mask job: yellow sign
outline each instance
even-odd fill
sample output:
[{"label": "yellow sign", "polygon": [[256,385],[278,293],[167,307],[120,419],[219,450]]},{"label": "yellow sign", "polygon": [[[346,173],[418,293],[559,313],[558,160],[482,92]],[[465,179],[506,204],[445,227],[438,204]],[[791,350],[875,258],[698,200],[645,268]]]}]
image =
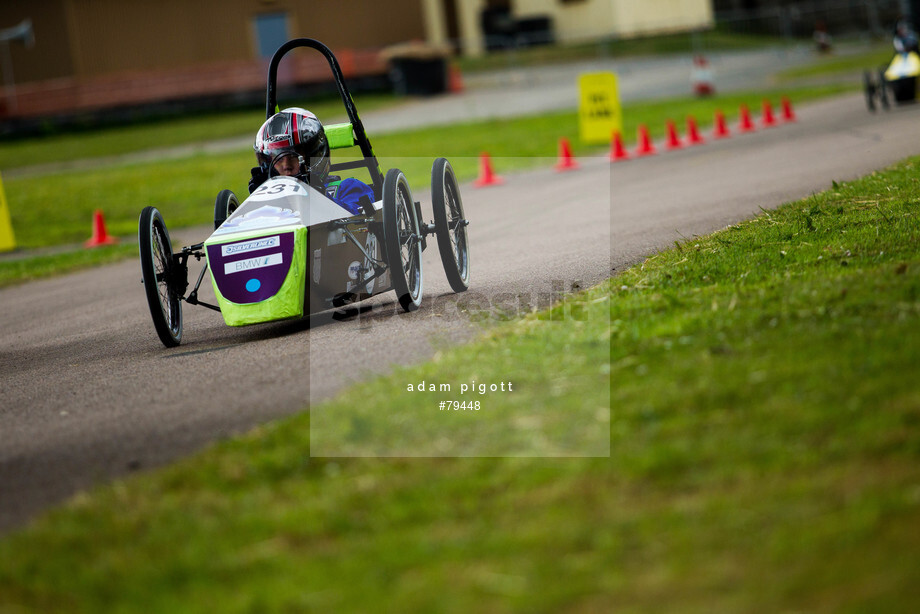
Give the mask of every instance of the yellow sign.
[{"label": "yellow sign", "polygon": [[579,123],[581,140],[586,143],[610,143],[613,131],[622,132],[622,118],[616,74],[608,72],[582,74],[579,78],[580,101],[579,108]]},{"label": "yellow sign", "polygon": [[5,196],[2,180],[2,176],[0,176],[0,252],[13,250],[16,246],[10,216],[9,210]]}]

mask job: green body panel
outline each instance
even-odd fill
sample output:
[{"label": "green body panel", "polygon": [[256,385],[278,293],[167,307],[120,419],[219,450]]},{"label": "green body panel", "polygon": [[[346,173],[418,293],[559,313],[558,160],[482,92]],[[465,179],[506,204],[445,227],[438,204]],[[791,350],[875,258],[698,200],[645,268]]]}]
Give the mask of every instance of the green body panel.
[{"label": "green body panel", "polygon": [[[217,300],[226,324],[230,326],[242,326],[279,320],[302,317],[304,313],[306,274],[307,228],[301,226],[284,232],[294,232],[294,251],[290,268],[284,282],[277,294],[260,302],[244,304],[235,303],[223,297],[212,275],[212,284]],[[263,230],[257,233],[248,234],[238,234],[205,242],[206,246],[224,244],[252,238],[259,238],[267,233]],[[279,230],[273,229],[270,234],[277,234]]]},{"label": "green body panel", "polygon": [[351,123],[341,123],[339,124],[330,124],[324,127],[325,132],[329,145],[330,149],[334,149],[350,147],[355,145],[353,128]]}]

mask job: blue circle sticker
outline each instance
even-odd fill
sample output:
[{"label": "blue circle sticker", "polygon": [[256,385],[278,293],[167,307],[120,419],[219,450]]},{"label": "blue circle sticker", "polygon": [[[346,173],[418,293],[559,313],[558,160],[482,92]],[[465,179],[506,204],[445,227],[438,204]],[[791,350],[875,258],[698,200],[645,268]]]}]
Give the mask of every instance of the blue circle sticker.
[{"label": "blue circle sticker", "polygon": [[260,280],[256,279],[250,279],[246,284],[246,290],[250,292],[255,292],[259,290],[261,286]]}]

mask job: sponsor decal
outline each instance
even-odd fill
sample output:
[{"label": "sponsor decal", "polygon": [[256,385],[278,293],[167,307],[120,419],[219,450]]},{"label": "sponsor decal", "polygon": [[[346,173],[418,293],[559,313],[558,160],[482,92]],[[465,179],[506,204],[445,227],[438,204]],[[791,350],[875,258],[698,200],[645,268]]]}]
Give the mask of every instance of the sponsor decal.
[{"label": "sponsor decal", "polygon": [[230,262],[224,264],[224,273],[228,275],[281,264],[283,261],[281,252],[269,255]]},{"label": "sponsor decal", "polygon": [[348,269],[348,274],[349,278],[356,281],[359,277],[361,265],[358,261],[354,261],[349,264]]},{"label": "sponsor decal", "polygon": [[221,255],[225,257],[260,250],[278,247],[280,246],[280,236],[275,236],[271,237],[267,237],[239,243],[221,245]]},{"label": "sponsor decal", "polygon": [[[262,205],[241,214],[236,213],[231,217],[215,231],[214,235],[224,235],[246,230],[256,230],[286,225],[302,224],[300,214],[294,210],[267,205]],[[250,200],[259,200],[259,198],[254,199],[255,194],[248,198],[244,207],[248,208]]]}]

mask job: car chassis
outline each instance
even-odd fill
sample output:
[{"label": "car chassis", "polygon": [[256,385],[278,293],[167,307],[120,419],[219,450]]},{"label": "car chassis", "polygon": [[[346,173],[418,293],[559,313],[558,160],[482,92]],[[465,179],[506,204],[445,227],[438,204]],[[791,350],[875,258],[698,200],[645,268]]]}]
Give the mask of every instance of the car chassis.
[{"label": "car chassis", "polygon": [[[277,113],[277,67],[286,53],[301,46],[320,51],[328,62],[349,121],[324,127],[331,149],[360,147],[362,159],[331,164],[330,172],[365,169],[370,175],[375,202],[364,201],[360,215],[353,215],[308,184],[294,177],[272,175],[241,204],[232,190],[223,190],[216,196],[213,233],[207,239],[174,252],[162,214],[154,207],[144,207],[139,220],[139,251],[146,297],[156,332],[165,347],[179,346],[183,333],[182,301],[221,312],[227,325],[239,326],[301,317],[353,303],[394,289],[404,311],[414,311],[421,304],[423,283],[421,255],[430,235],[435,234],[448,282],[455,293],[468,289],[470,277],[467,229],[458,183],[449,161],[437,157],[432,168],[432,196],[433,222],[423,223],[420,202],[413,200],[406,176],[395,167],[383,175],[336,59],[330,49],[314,39],[298,38],[283,44],[272,57],[267,78],[266,119]],[[204,302],[197,297],[205,275],[210,269],[217,305]],[[188,295],[190,259],[206,261]]]}]

